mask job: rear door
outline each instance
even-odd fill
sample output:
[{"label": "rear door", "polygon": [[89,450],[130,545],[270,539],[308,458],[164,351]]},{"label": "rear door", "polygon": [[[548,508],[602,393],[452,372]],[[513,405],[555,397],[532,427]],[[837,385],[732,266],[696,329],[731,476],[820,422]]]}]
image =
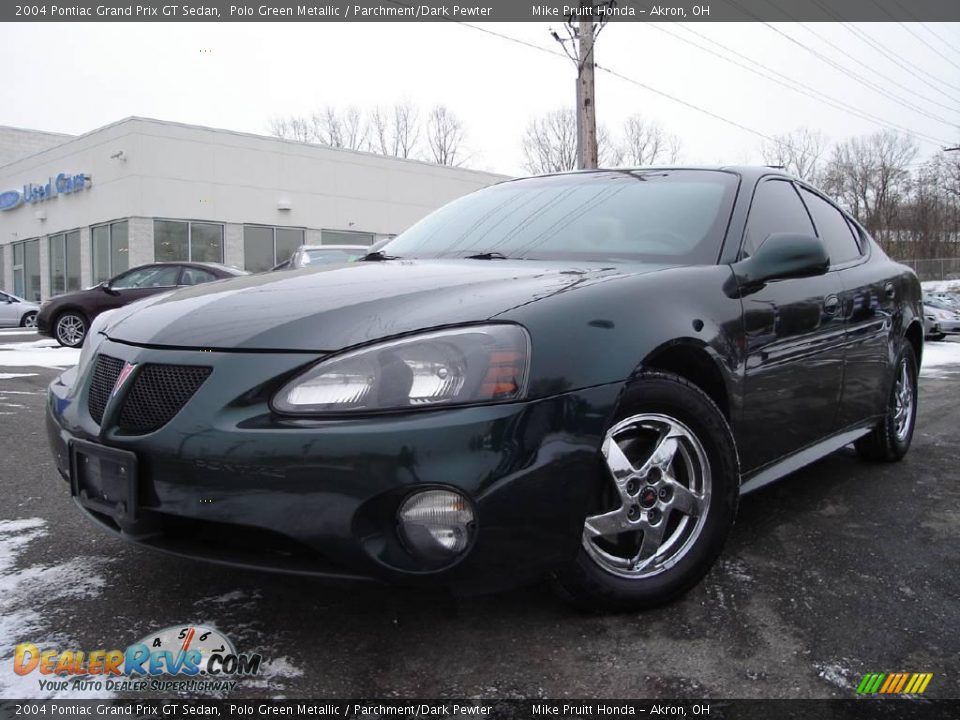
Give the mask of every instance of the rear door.
[{"label": "rear door", "polygon": [[[754,470],[817,441],[834,432],[842,384],[844,355],[844,327],[840,299],[842,288],[837,272],[829,272],[822,276],[772,281],[756,291],[743,296],[746,348],[745,389],[739,441],[742,467],[746,471]],[[752,201],[740,258],[751,256],[771,234],[781,232],[815,234],[812,221],[793,183],[785,179],[769,178],[758,184]]]},{"label": "rear door", "polygon": [[830,254],[832,270],[836,272],[842,284],[841,300],[847,333],[844,379],[838,417],[838,428],[846,428],[873,417],[882,411],[889,381],[888,340],[897,299],[897,291],[892,274],[892,263],[872,262],[866,253],[867,242],[854,223],[831,202],[812,189],[801,187],[800,193]]}]

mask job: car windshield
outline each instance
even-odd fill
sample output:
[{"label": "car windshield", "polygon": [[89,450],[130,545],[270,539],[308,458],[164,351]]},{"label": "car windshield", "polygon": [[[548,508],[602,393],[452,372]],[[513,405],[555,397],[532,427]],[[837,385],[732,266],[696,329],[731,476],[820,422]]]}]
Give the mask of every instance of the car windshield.
[{"label": "car windshield", "polygon": [[732,173],[704,170],[611,171],[530,178],[493,186],[450,203],[401,234],[383,249],[386,254],[403,258],[464,257],[536,259],[564,259],[654,262],[676,264],[716,263],[738,184],[738,177]]}]

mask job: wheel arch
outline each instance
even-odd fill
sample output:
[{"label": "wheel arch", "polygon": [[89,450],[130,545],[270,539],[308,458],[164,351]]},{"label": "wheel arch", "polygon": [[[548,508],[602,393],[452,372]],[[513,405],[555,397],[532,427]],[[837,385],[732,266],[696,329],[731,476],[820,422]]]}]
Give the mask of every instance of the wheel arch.
[{"label": "wheel arch", "polygon": [[727,421],[731,421],[731,410],[730,391],[720,364],[704,343],[692,338],[670,341],[654,349],[644,358],[637,372],[649,370],[670,372],[687,380],[704,392],[717,406]]}]

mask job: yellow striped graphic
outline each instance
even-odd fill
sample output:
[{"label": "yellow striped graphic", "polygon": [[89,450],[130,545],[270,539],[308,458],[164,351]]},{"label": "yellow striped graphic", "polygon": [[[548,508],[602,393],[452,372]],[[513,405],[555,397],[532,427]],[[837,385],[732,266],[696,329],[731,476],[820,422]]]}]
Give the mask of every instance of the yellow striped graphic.
[{"label": "yellow striped graphic", "polygon": [[855,691],[859,694],[923,694],[933,677],[933,673],[866,673]]}]

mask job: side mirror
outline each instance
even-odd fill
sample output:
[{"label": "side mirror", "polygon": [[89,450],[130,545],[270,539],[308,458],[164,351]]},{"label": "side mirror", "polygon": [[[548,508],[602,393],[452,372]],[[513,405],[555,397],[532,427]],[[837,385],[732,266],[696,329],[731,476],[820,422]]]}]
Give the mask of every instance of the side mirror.
[{"label": "side mirror", "polygon": [[14,299],[8,296],[6,297],[5,298],[5,303],[8,304],[12,304],[15,302]]},{"label": "side mirror", "polygon": [[754,255],[730,266],[734,273],[735,287],[724,287],[730,297],[755,291],[769,281],[809,277],[825,274],[829,268],[830,260],[824,243],[818,238],[811,235],[790,233],[774,233],[765,240]]},{"label": "side mirror", "polygon": [[99,288],[106,293],[112,295],[118,295],[118,292],[112,288],[109,280],[100,283]]}]

